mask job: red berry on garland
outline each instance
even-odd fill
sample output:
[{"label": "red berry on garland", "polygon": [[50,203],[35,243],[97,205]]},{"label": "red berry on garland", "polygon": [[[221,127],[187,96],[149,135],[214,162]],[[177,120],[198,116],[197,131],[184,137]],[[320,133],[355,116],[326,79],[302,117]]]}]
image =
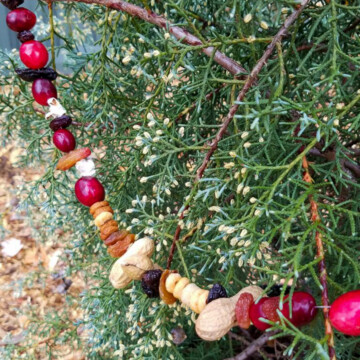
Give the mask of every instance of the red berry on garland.
[{"label": "red berry on garland", "polygon": [[34,69],[39,69],[45,67],[48,61],[49,56],[46,47],[42,43],[35,40],[31,40],[24,43],[20,46],[20,58],[23,63],[29,68]]},{"label": "red berry on garland", "polygon": [[49,106],[48,105],[47,101],[51,98],[57,98],[57,91],[55,87],[50,80],[44,79],[37,79],[33,82],[32,89],[32,93],[35,100],[37,102],[41,105],[45,106]]},{"label": "red berry on garland", "polygon": [[[284,301],[289,297],[288,295],[284,297],[283,309],[279,310],[283,315],[287,319],[294,325],[298,327],[308,324],[312,321],[316,314],[316,302],[311,294],[304,292],[294,292],[292,298],[292,316],[290,319],[290,311],[289,302]],[[273,322],[278,322],[280,319],[277,311],[279,308],[280,297],[273,297],[269,298],[261,298],[258,303],[252,304],[250,308],[250,318],[252,322],[258,329],[264,331],[272,326],[260,320],[260,318],[263,318]]]},{"label": "red berry on garland", "polygon": [[56,147],[61,151],[66,153],[71,151],[75,149],[76,144],[76,140],[71,132],[65,129],[58,129],[53,135],[53,142]]},{"label": "red berry on garland", "polygon": [[329,314],[330,320],[335,329],[347,335],[354,336],[360,336],[360,290],[355,290],[346,293],[342,295],[335,300],[331,306]]},{"label": "red berry on garland", "polygon": [[89,207],[95,203],[104,200],[105,196],[105,192],[103,187],[101,183],[94,177],[82,177],[76,182],[75,187],[75,193],[78,200],[82,204]]},{"label": "red berry on garland", "polygon": [[31,11],[25,8],[17,8],[8,13],[6,18],[6,22],[9,28],[14,31],[19,32],[32,29],[36,23],[36,15]]}]

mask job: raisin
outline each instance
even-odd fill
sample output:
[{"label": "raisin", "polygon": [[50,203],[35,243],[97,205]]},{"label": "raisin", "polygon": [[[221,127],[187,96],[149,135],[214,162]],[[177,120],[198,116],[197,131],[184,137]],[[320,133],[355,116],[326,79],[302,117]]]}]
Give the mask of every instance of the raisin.
[{"label": "raisin", "polygon": [[219,298],[226,298],[228,297],[227,293],[225,289],[222,285],[218,284],[213,284],[215,285],[211,288],[206,302],[207,304],[214,300],[215,300]]},{"label": "raisin", "polygon": [[57,118],[51,121],[49,126],[54,132],[60,129],[64,129],[70,126],[72,122],[72,118],[66,115],[64,115],[62,116]]},{"label": "raisin", "polygon": [[35,38],[35,36],[29,30],[25,30],[20,32],[19,32],[17,36],[18,40],[22,43],[36,39]]},{"label": "raisin", "polygon": [[57,72],[51,68],[49,67],[44,67],[46,68],[38,69],[34,69],[16,68],[15,71],[21,79],[25,81],[32,82],[38,79],[45,79],[51,81],[55,80],[57,77]]},{"label": "raisin", "polygon": [[146,271],[142,277],[141,284],[143,290],[148,297],[151,298],[159,297],[159,287],[160,279],[162,274],[162,270],[158,269],[154,269],[156,270],[152,270]]},{"label": "raisin", "polygon": [[23,3],[25,1],[23,0],[0,0],[0,1],[3,5],[11,10],[13,10]]}]

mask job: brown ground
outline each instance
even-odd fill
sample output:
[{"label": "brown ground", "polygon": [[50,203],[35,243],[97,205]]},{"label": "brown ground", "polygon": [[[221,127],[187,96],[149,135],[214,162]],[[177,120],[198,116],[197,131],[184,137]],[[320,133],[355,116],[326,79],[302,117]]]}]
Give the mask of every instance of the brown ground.
[{"label": "brown ground", "polygon": [[[45,241],[33,238],[40,223],[41,214],[35,215],[32,223],[33,229],[29,225],[29,219],[26,213],[17,211],[19,199],[16,193],[19,188],[24,182],[33,180],[41,175],[42,169],[21,169],[14,166],[21,150],[12,145],[0,150],[0,245],[6,240],[13,238],[21,240],[23,247],[15,257],[4,256],[0,248],[0,347],[10,344],[15,344],[18,351],[13,353],[11,358],[39,359],[49,359],[49,352],[46,346],[50,346],[55,355],[50,358],[58,358],[66,360],[82,359],[81,351],[72,349],[68,346],[62,346],[55,344],[51,338],[55,333],[51,330],[47,335],[38,337],[33,335],[26,337],[25,331],[31,326],[31,322],[40,323],[46,313],[63,310],[67,306],[65,302],[66,295],[71,295],[77,297],[84,287],[84,283],[79,277],[69,279],[64,277],[64,270],[67,264],[62,260],[63,252],[63,244],[67,236],[60,229],[50,238]],[[81,317],[81,313],[76,305],[66,311],[68,315],[73,322]],[[31,286],[26,285],[21,289],[18,282],[27,277],[33,279]],[[41,277],[33,276],[37,272],[41,272]],[[29,313],[30,307],[33,312]]]}]

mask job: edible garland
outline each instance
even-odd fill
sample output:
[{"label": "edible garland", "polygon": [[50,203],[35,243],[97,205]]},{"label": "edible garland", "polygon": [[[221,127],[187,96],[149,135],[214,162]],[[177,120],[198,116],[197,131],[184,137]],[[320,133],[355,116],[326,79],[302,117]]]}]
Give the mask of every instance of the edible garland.
[{"label": "edible garland", "polygon": [[[22,44],[20,48],[20,58],[27,69],[15,69],[19,77],[25,81],[32,82],[32,94],[38,104],[49,107],[49,112],[45,115],[46,119],[53,118],[49,125],[53,132],[53,143],[61,152],[65,153],[56,165],[56,170],[65,171],[75,166],[80,176],[75,185],[75,195],[81,204],[88,207],[110,256],[118,259],[114,264],[108,278],[115,289],[124,289],[134,280],[141,280],[141,287],[149,298],[160,297],[164,303],[170,305],[179,300],[186,306],[199,315],[196,321],[196,333],[203,339],[209,341],[218,340],[236,325],[246,329],[252,324],[264,332],[276,322],[290,323],[298,327],[308,324],[314,319],[317,309],[315,300],[311,294],[300,291],[294,292],[291,296],[287,294],[281,300],[279,296],[265,296],[263,288],[253,285],[246,287],[238,292],[235,296],[228,298],[226,291],[220,284],[216,284],[209,290],[201,289],[187,278],[182,276],[175,270],[164,270],[150,259],[154,251],[154,241],[148,237],[135,241],[136,236],[124,229],[119,229],[119,224],[113,217],[114,212],[109,202],[105,200],[105,191],[103,186],[95,176],[95,164],[91,157],[91,151],[88,147],[76,149],[76,140],[69,128],[72,123],[72,119],[57,99],[58,95],[56,88],[52,82],[57,78],[56,70],[46,66],[49,59],[47,48],[40,42],[35,40],[31,30],[36,22],[36,16],[32,11],[18,6],[22,4],[24,0],[0,0],[2,4],[10,9],[6,21],[9,28],[18,33],[18,38]],[[344,294],[335,300],[330,309],[329,315],[332,325],[339,331],[347,335],[360,336],[360,290],[355,290]],[[305,156],[303,164],[307,165]]]}]

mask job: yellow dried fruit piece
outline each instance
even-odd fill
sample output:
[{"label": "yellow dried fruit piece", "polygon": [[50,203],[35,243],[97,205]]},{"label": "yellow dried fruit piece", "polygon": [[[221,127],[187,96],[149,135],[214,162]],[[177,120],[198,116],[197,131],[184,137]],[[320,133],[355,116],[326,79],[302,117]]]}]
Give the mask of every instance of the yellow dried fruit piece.
[{"label": "yellow dried fruit piece", "polygon": [[173,294],[174,290],[174,289],[177,283],[182,277],[180,274],[176,273],[172,273],[167,277],[165,285],[166,286],[166,290]]},{"label": "yellow dried fruit piece", "polygon": [[199,308],[199,301],[200,297],[204,294],[204,292],[208,294],[208,290],[200,289],[200,288],[194,292],[191,297],[190,302],[190,309],[195,312],[198,313],[200,313]]},{"label": "yellow dried fruit piece", "polygon": [[204,290],[204,291],[199,297],[197,303],[198,313],[201,313],[203,311],[207,304],[207,299],[209,294],[209,290]]},{"label": "yellow dried fruit piece", "polygon": [[191,298],[197,290],[201,290],[200,289],[196,284],[192,283],[190,283],[184,288],[181,294],[181,302],[185,305],[189,307],[190,307],[191,299]]},{"label": "yellow dried fruit piece", "polygon": [[177,283],[174,289],[173,294],[175,298],[180,299],[181,297],[182,292],[185,287],[190,283],[190,280],[188,278],[184,277],[177,282]]},{"label": "yellow dried fruit piece", "polygon": [[96,218],[94,222],[97,227],[99,228],[108,221],[112,219],[113,218],[113,214],[110,212],[101,212]]}]

